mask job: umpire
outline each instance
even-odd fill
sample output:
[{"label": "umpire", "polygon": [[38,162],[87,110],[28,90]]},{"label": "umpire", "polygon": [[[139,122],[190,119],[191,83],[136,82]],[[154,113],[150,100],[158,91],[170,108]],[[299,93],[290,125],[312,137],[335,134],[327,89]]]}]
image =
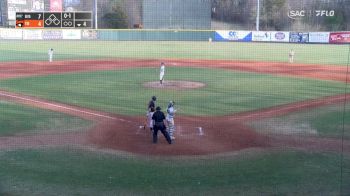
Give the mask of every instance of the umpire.
[{"label": "umpire", "polygon": [[158,107],[157,106],[156,111],[153,115],[152,118],[154,122],[153,133],[153,143],[157,143],[158,137],[158,131],[160,130],[170,145],[172,143],[171,139],[167,131],[166,132],[165,119],[166,119],[164,113],[162,112],[160,107]]}]

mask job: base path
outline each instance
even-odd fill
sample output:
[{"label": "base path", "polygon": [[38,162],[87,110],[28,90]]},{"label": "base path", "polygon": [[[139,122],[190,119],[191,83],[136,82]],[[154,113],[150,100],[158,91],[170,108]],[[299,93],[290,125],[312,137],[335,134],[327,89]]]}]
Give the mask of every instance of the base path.
[{"label": "base path", "polygon": [[158,67],[161,61],[165,61],[167,66],[180,66],[203,67],[218,68],[235,70],[262,73],[266,73],[290,76],[299,77],[303,77],[326,80],[342,81],[346,82],[347,66],[331,65],[296,64],[285,63],[244,61],[222,60],[188,60],[166,59],[156,60],[114,59],[108,59],[106,60],[78,60],[58,61],[50,63],[41,61],[35,62],[14,62],[0,63],[0,78],[4,79],[9,78],[24,77],[28,76],[54,74],[58,73],[75,72],[100,70],[125,69],[132,67]]},{"label": "base path", "polygon": [[[341,95],[326,97],[318,99],[283,105],[266,109],[236,114],[231,116],[219,117],[195,117],[177,116],[176,121],[177,129],[175,133],[176,139],[174,144],[168,145],[162,135],[159,133],[159,145],[152,144],[151,140],[152,138],[150,130],[144,127],[145,117],[132,117],[113,114],[50,101],[5,91],[0,91],[0,100],[6,100],[40,108],[68,114],[95,121],[95,126],[88,131],[76,133],[69,133],[50,135],[18,136],[12,137],[0,137],[0,149],[13,148],[23,148],[44,146],[64,146],[71,145],[94,146],[100,148],[105,148],[125,151],[139,154],[154,155],[203,155],[235,151],[250,148],[261,148],[281,146],[286,146],[302,148],[309,148],[313,150],[337,150],[341,149],[340,140],[329,140],[327,146],[323,146],[326,139],[316,138],[311,139],[299,137],[298,138],[270,136],[258,134],[253,130],[241,123],[285,114],[309,108],[313,108],[329,104],[341,103],[345,101],[345,95]],[[300,145],[301,141],[305,141],[305,145]],[[349,146],[349,141],[344,145]]]},{"label": "base path", "polygon": [[[289,147],[315,150],[340,151],[341,140],[331,140],[314,137],[305,138],[301,137],[294,138],[281,136],[270,136],[259,134],[241,123],[276,116],[329,104],[344,103],[346,97],[350,94],[327,97],[268,108],[261,110],[246,112],[223,117],[199,117],[177,116],[176,121],[177,128],[175,134],[176,139],[173,145],[168,145],[162,135],[159,133],[159,145],[151,144],[151,132],[143,127],[145,120],[145,116],[132,117],[113,114],[50,101],[29,96],[0,90],[0,100],[7,100],[22,104],[64,113],[94,121],[96,125],[89,130],[77,133],[68,133],[52,135],[16,136],[12,137],[0,137],[0,149],[12,148],[58,146],[76,145],[106,149],[112,149],[147,155],[203,155],[235,151],[248,148]],[[79,72],[101,70],[128,69],[132,67],[158,67],[161,61],[171,66],[212,67],[218,68],[292,76],[297,77],[303,77],[346,82],[346,67],[340,66],[287,64],[283,63],[263,63],[238,61],[200,60],[116,60],[112,60],[72,61],[59,61],[51,63],[45,62],[13,62],[0,64],[0,75],[1,79],[72,72]],[[350,144],[346,140],[344,144],[346,152],[350,152]],[[322,146],[325,142],[329,146]]]}]

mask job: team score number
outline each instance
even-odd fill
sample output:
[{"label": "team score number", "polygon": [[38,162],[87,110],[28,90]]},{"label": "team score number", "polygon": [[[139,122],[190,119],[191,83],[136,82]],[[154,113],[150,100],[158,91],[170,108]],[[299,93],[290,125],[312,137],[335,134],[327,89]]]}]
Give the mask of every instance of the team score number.
[{"label": "team score number", "polygon": [[27,14],[24,14],[24,19],[27,20],[42,20],[43,18],[43,14],[41,13],[31,13]]}]

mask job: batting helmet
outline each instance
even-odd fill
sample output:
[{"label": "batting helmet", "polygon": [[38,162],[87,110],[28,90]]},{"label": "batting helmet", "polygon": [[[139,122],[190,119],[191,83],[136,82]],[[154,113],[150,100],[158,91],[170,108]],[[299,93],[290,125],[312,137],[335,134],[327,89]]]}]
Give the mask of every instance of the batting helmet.
[{"label": "batting helmet", "polygon": [[156,99],[156,96],[152,96],[152,100],[155,101],[156,101],[157,97]]},{"label": "batting helmet", "polygon": [[168,108],[172,107],[173,105],[174,107],[175,102],[173,101],[169,101]]}]

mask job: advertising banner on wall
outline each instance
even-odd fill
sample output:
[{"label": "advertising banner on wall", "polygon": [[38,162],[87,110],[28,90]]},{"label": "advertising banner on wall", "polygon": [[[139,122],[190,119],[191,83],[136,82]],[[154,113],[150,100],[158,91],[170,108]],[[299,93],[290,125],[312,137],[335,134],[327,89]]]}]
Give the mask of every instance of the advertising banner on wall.
[{"label": "advertising banner on wall", "polygon": [[290,38],[289,36],[290,40],[288,40],[292,43],[305,43],[309,42],[309,33],[299,32],[290,32]]},{"label": "advertising banner on wall", "polygon": [[271,41],[274,42],[289,42],[290,33],[288,32],[271,32]]},{"label": "advertising banner on wall", "polygon": [[62,31],[63,39],[81,39],[81,30],[71,29],[72,30],[67,30],[63,29]]},{"label": "advertising banner on wall", "polygon": [[92,29],[88,30],[82,30],[82,39],[90,39],[88,40],[96,39],[98,38],[98,34],[96,30],[91,30]]},{"label": "advertising banner on wall", "polygon": [[63,5],[62,4],[62,0],[50,0],[50,11],[55,12],[60,12],[64,9],[62,9]]},{"label": "advertising banner on wall", "polygon": [[43,38],[43,31],[41,30],[23,30],[23,40],[42,40]]},{"label": "advertising banner on wall", "polygon": [[43,33],[43,39],[48,40],[54,40],[63,39],[63,35],[61,30],[44,30]]},{"label": "advertising banner on wall", "polygon": [[335,33],[330,33],[329,39],[329,43],[350,43],[350,32],[333,32]]},{"label": "advertising banner on wall", "polygon": [[15,20],[16,18],[15,14],[17,13],[15,12],[29,12],[44,11],[44,0],[9,0],[7,1],[8,9],[8,20]]},{"label": "advertising banner on wall", "polygon": [[271,41],[271,34],[270,32],[258,31],[253,31],[252,34],[252,41],[258,41],[267,42]]},{"label": "advertising banner on wall", "polygon": [[20,29],[0,29],[0,39],[22,39],[22,30]]},{"label": "advertising banner on wall", "polygon": [[309,32],[309,42],[312,43],[327,43],[329,42],[329,38],[330,34],[329,32]]},{"label": "advertising banner on wall", "polygon": [[250,31],[217,31],[215,32],[214,41],[241,41],[248,42],[252,41],[252,32]]}]

